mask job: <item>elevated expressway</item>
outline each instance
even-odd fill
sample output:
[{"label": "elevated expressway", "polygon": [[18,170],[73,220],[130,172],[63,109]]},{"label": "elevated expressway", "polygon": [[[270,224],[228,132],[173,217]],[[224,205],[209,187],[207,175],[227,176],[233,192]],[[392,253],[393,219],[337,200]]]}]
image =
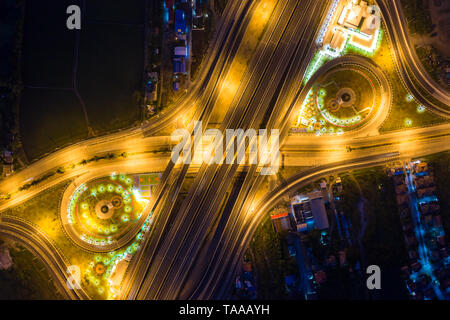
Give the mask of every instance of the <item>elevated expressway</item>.
[{"label": "elevated expressway", "polygon": [[[209,55],[209,59],[203,72],[198,83],[181,105],[176,105],[169,111],[163,114],[164,118],[153,120],[143,127],[85,141],[59,151],[33,164],[21,172],[3,182],[0,187],[3,193],[9,193],[25,183],[29,182],[59,167],[71,165],[90,158],[89,154],[95,154],[122,150],[133,153],[132,158],[122,162],[118,161],[113,161],[108,164],[101,164],[103,168],[114,166],[114,171],[123,170],[134,173],[134,168],[144,167],[143,171],[148,171],[149,164],[157,162],[158,166],[150,165],[153,169],[159,168],[159,158],[153,158],[146,153],[155,153],[162,150],[156,146],[161,139],[150,139],[154,145],[148,149],[149,145],[145,143],[150,135],[170,125],[179,117],[180,111],[186,111],[191,108],[190,103],[198,102],[194,109],[194,118],[199,119],[207,118],[211,111],[211,107],[203,107],[204,102],[206,106],[217,97],[217,88],[223,83],[223,76],[226,72],[236,52],[244,32],[253,13],[255,1],[229,2],[226,12],[219,29],[219,35],[212,50],[217,56]],[[31,188],[31,191],[25,191],[14,192],[11,200],[3,203],[0,210],[4,210],[13,204],[18,204],[50,186],[67,178],[75,178],[84,172],[89,172],[91,166],[87,165],[83,168],[75,168],[57,177],[46,182],[46,187]],[[159,201],[171,176],[173,166],[169,163],[161,182],[158,187],[155,203]],[[137,231],[146,217],[142,215],[142,221],[136,225]],[[96,168],[100,166],[95,165],[95,172],[104,172]],[[152,208],[153,203],[148,207]]]},{"label": "elevated expressway", "polygon": [[[415,157],[448,150],[450,127],[445,125],[377,135],[374,129],[383,117],[383,112],[360,131],[331,138],[308,136],[286,136],[294,107],[301,102],[311,82],[301,91],[291,83],[301,83],[306,64],[312,56],[314,32],[306,33],[297,41],[287,40],[299,28],[294,25],[290,32],[272,31],[269,27],[249,69],[253,70],[242,83],[233,109],[225,121],[229,127],[251,127],[257,123],[266,124],[267,128],[283,128],[281,154],[285,166],[315,166],[292,177],[260,199],[256,199],[256,192],[263,181],[256,166],[224,168],[212,167],[172,167],[166,171],[165,183],[151,207],[163,218],[159,231],[150,235],[148,247],[138,251],[139,256],[133,259],[124,286],[123,298],[224,298],[229,283],[238,262],[263,214],[283,195],[324,175],[354,168],[377,165],[402,157]],[[213,47],[217,54],[211,55],[196,87],[181,106],[175,107],[162,118],[153,120],[143,127],[85,141],[59,151],[39,161],[0,183],[0,193],[15,190],[31,177],[38,177],[56,168],[107,152],[126,151],[133,155],[123,159],[116,159],[107,163],[95,163],[71,170],[29,190],[20,192],[0,205],[0,212],[20,203],[60,182],[71,178],[84,181],[116,171],[132,172],[145,172],[150,168],[161,171],[169,165],[171,143],[169,137],[150,136],[173,123],[182,107],[187,108],[197,99],[203,99],[205,108],[196,106],[194,118],[208,120],[216,97],[220,80],[230,61],[225,58],[236,50],[244,29],[229,20],[228,27]],[[23,229],[3,215],[0,225],[2,232],[26,242],[31,250],[46,261],[49,270],[60,270],[53,275],[61,290],[67,291],[64,278],[65,266],[55,258],[45,259],[45,256],[54,256],[57,249],[49,244],[43,247],[45,235],[33,228],[28,236]],[[224,180],[226,176],[245,170],[245,178],[237,199],[228,212],[214,222],[214,233],[206,238],[208,245],[202,247],[194,246],[206,233],[220,202],[217,190],[226,191],[231,185],[231,179]],[[180,215],[172,208],[188,170],[199,172],[194,188],[185,204],[184,214]],[[230,2],[224,21],[233,17],[232,12],[243,15],[240,25],[247,23],[251,3],[246,2]],[[272,41],[270,37],[281,39],[282,35],[287,46],[285,52],[296,52],[284,65],[270,61],[282,61],[283,50],[279,50],[280,58],[272,56],[281,40]],[[179,222],[187,224],[186,235],[181,243],[172,242],[177,234]],[[268,106],[274,92],[280,92],[271,110]],[[87,298],[81,294],[65,292],[68,298]],[[369,63],[361,57],[344,63]],[[232,42],[225,34],[236,29]],[[317,4],[308,3],[317,11],[316,17],[321,16]],[[198,210],[200,202],[210,205],[204,210]],[[329,68],[331,64],[323,66],[317,75]],[[259,73],[254,86],[249,81]],[[263,71],[257,68],[261,63],[266,66]],[[165,254],[155,253],[165,247]],[[167,266],[161,263],[165,259],[170,262]],[[423,105],[431,109],[427,100]],[[388,27],[393,21],[386,19]],[[161,244],[164,235],[166,246]],[[285,22],[298,19],[286,18]],[[241,113],[238,108],[249,111]],[[246,116],[238,117],[239,112]],[[200,271],[192,270],[198,266]],[[163,284],[168,286],[162,291]],[[188,127],[192,130],[192,121]]]},{"label": "elevated expressway", "polygon": [[255,1],[247,0],[229,2],[217,27],[217,33],[211,45],[200,73],[192,88],[176,102],[167,109],[137,128],[125,130],[104,136],[95,137],[56,151],[33,163],[15,174],[0,182],[0,193],[7,194],[29,181],[39,177],[46,173],[61,167],[80,162],[93,156],[121,150],[130,153],[136,153],[154,150],[168,145],[167,141],[160,142],[145,138],[154,135],[169,126],[177,125],[178,120],[195,106],[199,111],[203,110],[201,106],[204,100],[210,99],[211,93],[222,83],[224,75],[230,66],[253,12]]},{"label": "elevated expressway", "polygon": [[[350,133],[340,137],[286,136],[294,115],[287,110],[287,121],[280,123],[278,127],[283,128],[282,149],[282,157],[284,166],[319,166],[294,176],[277,188],[277,195],[272,198],[265,197],[261,200],[257,198],[257,191],[264,178],[253,171],[255,181],[253,187],[241,190],[235,203],[242,204],[222,221],[218,223],[208,255],[204,255],[196,261],[196,269],[200,263],[207,264],[206,271],[201,272],[201,281],[194,291],[188,292],[184,290],[178,298],[201,299],[225,299],[233,282],[232,278],[247,246],[264,213],[279,201],[282,195],[290,192],[319,178],[324,175],[357,168],[373,166],[389,162],[396,159],[414,157],[449,150],[449,125],[408,131],[401,131],[390,134],[380,135],[372,130],[381,124],[388,110],[386,105],[370,122],[367,127]],[[358,57],[354,59],[350,56],[344,57],[342,64],[338,59],[323,66],[317,74],[325,73],[335,65],[358,62],[371,66]],[[382,72],[376,75],[383,88],[384,102],[390,104],[391,99],[389,86]],[[305,99],[312,83],[310,82],[301,90],[298,97],[300,103]],[[181,284],[182,287],[192,285],[189,278],[186,283]]]},{"label": "elevated expressway", "polygon": [[199,74],[192,87],[166,110],[158,114],[146,123],[142,125],[141,129],[144,136],[149,136],[154,134],[173,124],[173,121],[186,120],[179,116],[202,108],[212,96],[218,86],[222,85],[223,81],[223,77],[229,69],[241,42],[245,31],[249,23],[258,1],[245,0],[241,1],[229,1],[220,20],[216,28],[216,35],[209,48],[208,53]]},{"label": "elevated expressway", "polygon": [[[345,136],[328,139],[312,136],[308,137],[292,136],[288,137],[281,151],[285,167],[294,166],[314,166],[309,169],[289,178],[257,202],[253,207],[258,209],[252,212],[248,209],[240,219],[235,221],[234,225],[245,231],[244,242],[239,242],[242,236],[237,237],[238,231],[234,231],[231,235],[239,249],[245,249],[255,229],[266,213],[285,195],[326,175],[352,169],[369,167],[386,163],[398,158],[413,158],[448,150],[450,145],[450,124],[391,133],[372,137],[349,138]],[[66,286],[67,274],[67,263],[58,250],[48,239],[46,235],[29,224],[16,218],[1,215],[0,230],[1,234],[15,239],[22,243],[41,259],[55,279],[55,284],[68,299],[83,299],[88,296],[77,295],[77,291],[68,290]],[[223,275],[233,274],[234,269],[230,269],[227,260],[229,256],[223,251],[218,250],[217,254],[221,256],[219,264],[214,260],[210,261],[207,272],[220,266],[227,271]],[[84,181],[110,173],[111,167],[105,169],[99,168],[81,176]],[[163,169],[170,160],[170,154],[158,158],[161,162],[159,169]],[[148,168],[148,163],[142,162],[133,167],[137,172],[144,171]],[[124,168],[128,166],[126,159],[113,164],[112,168]],[[224,297],[227,288],[223,288],[222,293],[215,293],[214,297]],[[242,251],[233,254],[233,260],[239,258]],[[206,298],[205,292],[196,298]],[[348,153],[348,147],[354,150]],[[249,224],[250,217],[253,222]],[[45,186],[42,190],[49,188]],[[215,284],[211,283],[210,288]]]},{"label": "elevated expressway", "polygon": [[[224,76],[229,68],[254,10],[256,2],[252,1],[229,2],[218,28],[218,34],[204,67],[195,86],[189,92],[180,103],[176,103],[168,111],[161,114],[139,128],[125,131],[84,141],[59,151],[33,164],[0,184],[0,192],[6,194],[17,188],[32,179],[56,168],[77,163],[83,160],[90,158],[89,154],[105,153],[120,150],[138,155],[138,159],[130,163],[127,167],[133,171],[132,167],[139,161],[145,162],[144,153],[158,151],[160,138],[152,139],[151,135],[179,121],[180,113],[187,113],[194,108],[194,118],[202,118],[207,110],[204,106],[217,95],[217,90],[223,82]],[[172,168],[169,164],[156,193],[155,202],[157,202],[165,189]],[[123,239],[122,244],[131,239],[146,219],[154,204],[150,204],[146,209],[139,222],[135,226],[135,232],[131,232]],[[121,244],[115,244],[101,248],[80,242],[76,242],[86,249],[97,251],[109,251]],[[30,193],[20,193],[9,203],[19,203],[29,197]],[[69,177],[75,177],[80,170],[72,170]],[[147,140],[151,140],[149,149]],[[167,146],[167,138],[163,146]],[[39,190],[34,189],[33,195]],[[58,181],[63,181],[60,175]],[[156,158],[153,162],[159,162]]]},{"label": "elevated expressway", "polygon": [[[59,167],[78,162],[93,156],[120,150],[130,153],[143,152],[158,149],[157,143],[145,138],[157,133],[166,127],[173,124],[180,116],[181,110],[185,111],[189,106],[195,103],[211,82],[216,83],[212,87],[217,88],[218,77],[217,72],[221,76],[227,68],[223,66],[225,60],[228,66],[232,59],[227,57],[231,52],[235,52],[249,19],[252,1],[230,1],[224,12],[224,16],[218,28],[218,35],[210,49],[212,53],[207,55],[208,59],[192,89],[169,109],[137,129],[126,130],[116,133],[86,140],[55,152],[43,158],[0,182],[0,193],[9,193],[31,179],[36,178]],[[406,28],[406,22],[397,0],[391,1],[377,0],[380,5],[391,40],[391,44],[395,49],[397,61],[401,69],[411,68],[420,83],[428,83],[426,88],[429,94],[436,94],[443,103],[450,106],[448,93],[444,91],[436,85],[426,72],[417,57],[410,43]],[[433,104],[424,98],[421,102],[432,111]],[[407,59],[403,59],[398,55],[405,50]],[[420,99],[421,93],[417,90],[413,90],[418,95],[414,95],[416,99]],[[408,87],[414,88],[414,83],[408,80]],[[402,45],[397,45],[393,39],[404,39],[399,41]],[[404,79],[408,78],[407,72],[402,72]],[[163,147],[168,144],[165,140],[160,146]],[[444,109],[439,115],[446,116]],[[213,70],[222,70],[214,73]],[[391,12],[397,12],[394,16]]]},{"label": "elevated expressway", "polygon": [[[223,219],[217,215],[225,193],[231,185],[239,165],[212,165],[202,165],[179,209],[173,207],[173,200],[169,202],[168,211],[157,211],[157,215],[165,217],[164,223],[155,225],[156,230],[143,251],[147,267],[138,269],[147,269],[142,282],[134,279],[128,298],[145,299],[172,299],[185,296],[182,290],[195,290],[197,280],[202,272],[201,265],[196,263],[196,257],[202,255],[202,251],[210,248],[209,238],[213,235],[217,219]],[[248,77],[242,81],[235,97],[236,102],[228,111],[220,129],[223,133],[228,128],[257,128],[263,125],[265,115],[271,116],[273,112],[269,108],[274,93],[280,87],[296,78],[286,76],[292,70],[301,70],[303,63],[305,70],[308,61],[306,57],[311,56],[315,49],[311,44],[315,37],[323,15],[329,2],[307,1],[301,4],[290,1],[279,1],[277,8],[284,10],[281,19],[271,20],[261,44],[270,43],[270,50],[264,48],[263,55],[254,57],[249,68],[251,72]],[[296,56],[299,60],[297,68],[291,69],[295,62]],[[176,189],[180,188],[183,182],[176,183]],[[195,266],[196,275],[189,272]],[[188,277],[190,284],[184,284]],[[172,218],[173,224],[166,223]],[[273,109],[278,110],[279,106],[275,105]],[[249,178],[248,185],[253,182]]]}]

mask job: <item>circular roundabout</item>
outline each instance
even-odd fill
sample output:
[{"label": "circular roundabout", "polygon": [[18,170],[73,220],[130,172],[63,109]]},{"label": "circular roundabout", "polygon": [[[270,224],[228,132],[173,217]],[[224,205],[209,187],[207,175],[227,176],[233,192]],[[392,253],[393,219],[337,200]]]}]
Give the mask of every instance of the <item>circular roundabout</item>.
[{"label": "circular roundabout", "polygon": [[374,76],[356,66],[348,66],[332,70],[320,78],[313,88],[313,103],[318,112],[319,120],[325,120],[327,124],[341,128],[354,128],[362,125],[370,118],[380,103],[381,99],[381,90]]},{"label": "circular roundabout", "polygon": [[[79,186],[74,190],[67,190],[70,193],[66,210],[62,210],[62,215],[63,225],[66,231],[75,242],[85,248],[97,251],[108,251],[119,245],[120,241],[131,237],[130,233],[134,232],[134,226],[139,221],[148,201],[140,197],[139,192],[133,189],[133,181],[131,177],[121,174],[93,180]],[[101,273],[101,265],[97,271]]]},{"label": "circular roundabout", "polygon": [[369,123],[372,128],[379,126],[386,116],[391,104],[391,88],[383,72],[370,61],[362,57],[350,56],[345,56],[329,62],[319,69],[307,86],[309,91],[305,96],[297,118],[294,124],[294,128],[304,128],[305,132],[320,134],[339,134],[364,127]]}]

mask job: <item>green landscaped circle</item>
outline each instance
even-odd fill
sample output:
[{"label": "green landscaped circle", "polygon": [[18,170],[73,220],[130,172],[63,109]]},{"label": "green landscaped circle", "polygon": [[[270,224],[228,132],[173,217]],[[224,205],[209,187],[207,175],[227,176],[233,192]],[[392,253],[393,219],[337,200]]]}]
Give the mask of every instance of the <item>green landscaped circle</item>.
[{"label": "green landscaped circle", "polygon": [[344,131],[349,131],[363,126],[375,114],[381,103],[381,87],[376,77],[371,71],[359,66],[348,65],[344,67],[336,67],[319,77],[312,87],[300,111],[296,126],[304,127],[309,132],[314,132],[317,134],[340,134]]},{"label": "green landscaped circle", "polygon": [[119,179],[115,176],[111,176],[91,181],[78,187],[71,197],[69,204],[69,222],[70,226],[81,239],[88,243],[102,246],[111,244],[115,240],[119,239],[130,230],[133,224],[138,220],[142,213],[145,206],[145,201],[140,198],[133,189],[133,180],[129,177],[121,174]]},{"label": "green landscaped circle", "polygon": [[353,128],[360,125],[369,119],[377,105],[377,94],[379,97],[379,88],[377,82],[369,72],[365,72],[357,68],[346,67],[346,68],[337,69],[333,70],[320,79],[313,89],[316,93],[314,99],[317,109],[324,120],[329,124],[336,127],[347,128]]}]

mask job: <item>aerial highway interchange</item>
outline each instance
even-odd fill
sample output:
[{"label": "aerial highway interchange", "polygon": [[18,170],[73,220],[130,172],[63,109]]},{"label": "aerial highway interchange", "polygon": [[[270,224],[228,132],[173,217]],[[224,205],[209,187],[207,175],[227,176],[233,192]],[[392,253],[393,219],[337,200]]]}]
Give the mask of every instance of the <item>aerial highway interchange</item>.
[{"label": "aerial highway interchange", "polygon": [[[350,54],[335,58],[319,67],[305,85],[301,85],[313,58],[320,46],[317,42],[321,28],[337,1],[293,0],[229,1],[218,23],[217,31],[196,80],[182,97],[168,108],[138,127],[103,136],[91,138],[50,153],[0,182],[0,194],[9,195],[7,199],[0,202],[0,233],[21,242],[43,261],[58,288],[67,299],[92,299],[84,288],[73,290],[66,285],[71,275],[66,272],[71,263],[58,247],[40,227],[21,219],[3,214],[9,209],[22,204],[41,193],[66,181],[72,181],[61,201],[60,215],[65,216],[73,193],[82,185],[115,172],[133,175],[145,172],[161,172],[159,181],[141,214],[123,237],[110,245],[100,246],[77,239],[78,235],[65,227],[66,233],[80,251],[107,252],[128,246],[151,216],[152,227],[143,237],[127,268],[118,290],[113,297],[117,299],[226,299],[243,255],[263,217],[285,196],[293,195],[297,189],[326,176],[358,168],[368,168],[400,160],[406,160],[450,150],[450,123],[382,133],[378,130],[389,115],[393,95],[390,83],[382,69],[366,57]],[[371,74],[380,89],[380,102],[371,118],[362,126],[339,135],[290,134],[300,107],[320,77],[339,68],[358,68]],[[276,177],[260,175],[262,167],[256,164],[182,164],[171,161],[171,151],[175,144],[169,133],[172,128],[184,128],[193,134],[196,121],[202,121],[203,129],[216,128],[223,132],[227,129],[280,129],[280,167],[306,168],[282,181]],[[418,103],[434,114],[446,119],[450,119],[450,94],[436,84],[423,67],[411,45],[400,1],[378,0],[382,21],[391,44],[397,70],[404,85]],[[251,52],[251,57],[242,57],[241,45],[249,45],[249,30],[256,19],[263,20],[258,42]],[[70,167],[84,160],[110,153],[126,153],[127,156]],[[20,187],[59,168],[68,168],[63,172],[29,188]],[[236,67],[237,62],[249,59],[244,69]],[[269,188],[268,180],[275,180],[275,187]],[[62,218],[64,226],[70,223]]]}]

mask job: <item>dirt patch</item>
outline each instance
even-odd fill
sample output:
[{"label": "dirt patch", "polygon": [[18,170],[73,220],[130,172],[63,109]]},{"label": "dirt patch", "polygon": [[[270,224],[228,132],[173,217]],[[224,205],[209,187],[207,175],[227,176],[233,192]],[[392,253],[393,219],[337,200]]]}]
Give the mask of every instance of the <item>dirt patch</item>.
[{"label": "dirt patch", "polygon": [[432,22],[435,27],[435,32],[437,32],[436,40],[434,44],[441,54],[445,55],[447,58],[450,57],[450,0],[429,0],[429,6],[431,18]]}]

